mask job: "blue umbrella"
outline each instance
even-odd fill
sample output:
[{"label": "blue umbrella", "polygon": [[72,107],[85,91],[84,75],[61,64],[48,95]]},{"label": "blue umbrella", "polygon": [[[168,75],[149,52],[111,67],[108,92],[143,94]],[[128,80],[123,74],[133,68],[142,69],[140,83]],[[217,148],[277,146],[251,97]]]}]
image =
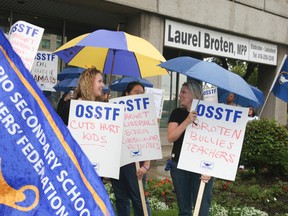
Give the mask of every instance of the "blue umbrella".
[{"label": "blue umbrella", "polygon": [[206,82],[218,87],[234,93],[250,100],[255,101],[255,103],[259,103],[255,95],[247,82],[243,78],[238,75],[227,70],[213,62],[208,62],[197,59],[190,57],[176,57],[178,58],[171,59],[167,61],[160,64],[159,66],[168,70],[177,72],[187,76],[201,81]]},{"label": "blue umbrella", "polygon": [[[250,100],[242,96],[235,94],[235,98],[234,102],[237,104],[242,106],[245,107],[251,106],[257,109],[264,104],[264,96],[263,92],[256,87],[249,85],[252,90],[254,93],[258,101],[259,102],[256,102],[252,100]],[[226,103],[227,98],[230,92],[223,89],[219,89],[218,87],[218,102],[221,103]]]},{"label": "blue umbrella", "polygon": [[78,78],[83,71],[85,70],[84,68],[76,67],[68,67],[59,72],[58,76],[57,77],[58,80],[61,81],[68,78]]},{"label": "blue umbrella", "polygon": [[125,77],[118,79],[113,82],[110,87],[110,88],[112,91],[116,91],[123,92],[126,88],[127,85],[131,82],[135,81],[141,83],[143,86],[148,87],[153,87],[153,83],[152,83],[146,79],[137,77]]},{"label": "blue umbrella", "polygon": [[68,79],[65,79],[61,81],[57,84],[54,87],[55,90],[58,91],[62,91],[66,92],[70,90],[72,88],[73,88],[77,87],[78,79],[79,78],[73,78],[75,79],[70,78],[66,78]]},{"label": "blue umbrella", "polygon": [[69,88],[76,88],[78,86],[78,82],[79,78],[73,78],[69,84],[68,85]]}]

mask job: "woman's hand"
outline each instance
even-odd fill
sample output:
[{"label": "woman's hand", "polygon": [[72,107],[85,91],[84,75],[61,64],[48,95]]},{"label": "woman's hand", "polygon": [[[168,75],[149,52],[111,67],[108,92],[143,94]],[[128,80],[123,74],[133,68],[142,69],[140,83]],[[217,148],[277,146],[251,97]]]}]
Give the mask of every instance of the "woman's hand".
[{"label": "woman's hand", "polygon": [[148,169],[146,166],[146,169],[143,165],[140,169],[138,169],[136,173],[138,180],[141,180],[146,173],[147,173]]},{"label": "woman's hand", "polygon": [[194,110],[192,111],[191,111],[185,120],[188,124],[190,124],[196,120],[197,116],[197,112]]},{"label": "woman's hand", "polygon": [[201,175],[200,179],[205,183],[208,183],[211,178],[211,176]]}]

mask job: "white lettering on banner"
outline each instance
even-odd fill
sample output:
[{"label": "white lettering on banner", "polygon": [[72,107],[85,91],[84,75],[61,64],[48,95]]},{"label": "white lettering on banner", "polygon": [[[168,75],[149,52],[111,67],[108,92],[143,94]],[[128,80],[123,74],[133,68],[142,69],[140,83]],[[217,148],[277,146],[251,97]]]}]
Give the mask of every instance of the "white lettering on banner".
[{"label": "white lettering on banner", "polygon": [[[61,196],[63,196],[61,192],[56,190],[52,182],[46,174],[46,169],[53,171],[55,179],[62,184],[62,188],[67,196],[73,204],[74,209],[78,215],[90,216],[90,210],[85,207],[86,203],[85,198],[81,196],[81,193],[72,178],[68,178],[69,175],[67,171],[63,169],[62,164],[51,146],[47,141],[47,137],[37,116],[27,102],[19,92],[13,92],[15,86],[1,65],[0,68],[0,86],[3,92],[12,94],[7,99],[7,106],[4,101],[0,101],[0,121],[7,130],[8,133],[12,135],[20,135],[16,142],[17,146],[38,175],[41,181],[42,187],[43,192],[46,196],[50,204],[51,208],[55,211],[56,215],[61,215],[66,216],[70,214],[63,203]],[[26,135],[22,135],[23,131],[13,115],[9,108],[12,108],[11,103],[19,113],[20,118],[25,121],[25,130],[31,130],[38,142],[33,144]],[[40,154],[35,147],[39,143],[42,147],[42,152],[43,158],[41,158]],[[18,115],[17,114],[14,110],[14,115]]]},{"label": "white lettering on banner", "polygon": [[169,20],[165,20],[165,33],[164,44],[165,46],[205,53],[249,61],[262,63],[264,64],[277,65],[277,45],[256,41],[227,34],[206,29],[185,24],[176,22]]}]

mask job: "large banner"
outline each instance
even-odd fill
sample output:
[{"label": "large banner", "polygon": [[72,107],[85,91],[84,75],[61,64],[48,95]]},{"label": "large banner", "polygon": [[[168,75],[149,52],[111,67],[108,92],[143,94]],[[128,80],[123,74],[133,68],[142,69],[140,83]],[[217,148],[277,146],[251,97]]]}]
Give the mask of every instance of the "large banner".
[{"label": "large banner", "polygon": [[43,94],[19,57],[14,51],[1,30],[0,33],[0,156],[1,160],[0,185],[0,209],[1,215],[18,216],[43,215],[114,215],[114,210],[100,178],[95,171],[89,160],[74,139],[60,117],[55,112],[52,106]]},{"label": "large banner", "polygon": [[35,58],[32,69],[31,68],[31,73],[34,79],[35,80],[42,91],[56,91],[53,87],[57,84],[57,80],[58,60],[58,56],[52,53],[53,52],[43,51],[38,51]]},{"label": "large banner", "polygon": [[244,108],[236,106],[232,106],[210,102],[201,101],[196,109],[197,100],[193,100],[191,110],[196,110],[198,115],[197,120],[187,128],[185,134],[178,164],[178,168],[223,179],[234,181],[236,176],[245,132],[248,115],[248,108]]},{"label": "large banner", "polygon": [[11,28],[9,34],[9,40],[15,52],[19,55],[28,71],[31,71],[32,65],[33,67],[33,62],[35,57],[44,32],[44,29],[42,28],[26,22],[24,21],[17,21]]},{"label": "large banner", "polygon": [[77,100],[71,100],[71,102],[68,127],[71,133],[92,163],[99,176],[108,177],[116,179],[119,179],[121,153],[124,115],[124,106],[122,105],[108,103]]},{"label": "large banner", "polygon": [[134,162],[140,161],[162,159],[162,154],[158,123],[157,122],[156,112],[154,103],[154,99],[152,94],[140,94],[129,96],[121,97],[108,100],[112,103],[123,104],[125,105],[124,117],[124,128],[122,141],[121,160],[121,166]]}]

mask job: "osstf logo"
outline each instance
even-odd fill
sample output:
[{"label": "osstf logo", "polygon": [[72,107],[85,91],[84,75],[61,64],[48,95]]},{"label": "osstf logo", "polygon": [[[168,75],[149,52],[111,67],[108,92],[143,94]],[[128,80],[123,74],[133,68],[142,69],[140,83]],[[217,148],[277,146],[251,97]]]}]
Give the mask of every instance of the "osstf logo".
[{"label": "osstf logo", "polygon": [[137,157],[142,155],[142,151],[140,150],[136,151],[130,151],[130,157],[132,158],[133,157]]},{"label": "osstf logo", "polygon": [[213,170],[214,166],[214,163],[206,161],[201,161],[200,167],[206,169]]}]

